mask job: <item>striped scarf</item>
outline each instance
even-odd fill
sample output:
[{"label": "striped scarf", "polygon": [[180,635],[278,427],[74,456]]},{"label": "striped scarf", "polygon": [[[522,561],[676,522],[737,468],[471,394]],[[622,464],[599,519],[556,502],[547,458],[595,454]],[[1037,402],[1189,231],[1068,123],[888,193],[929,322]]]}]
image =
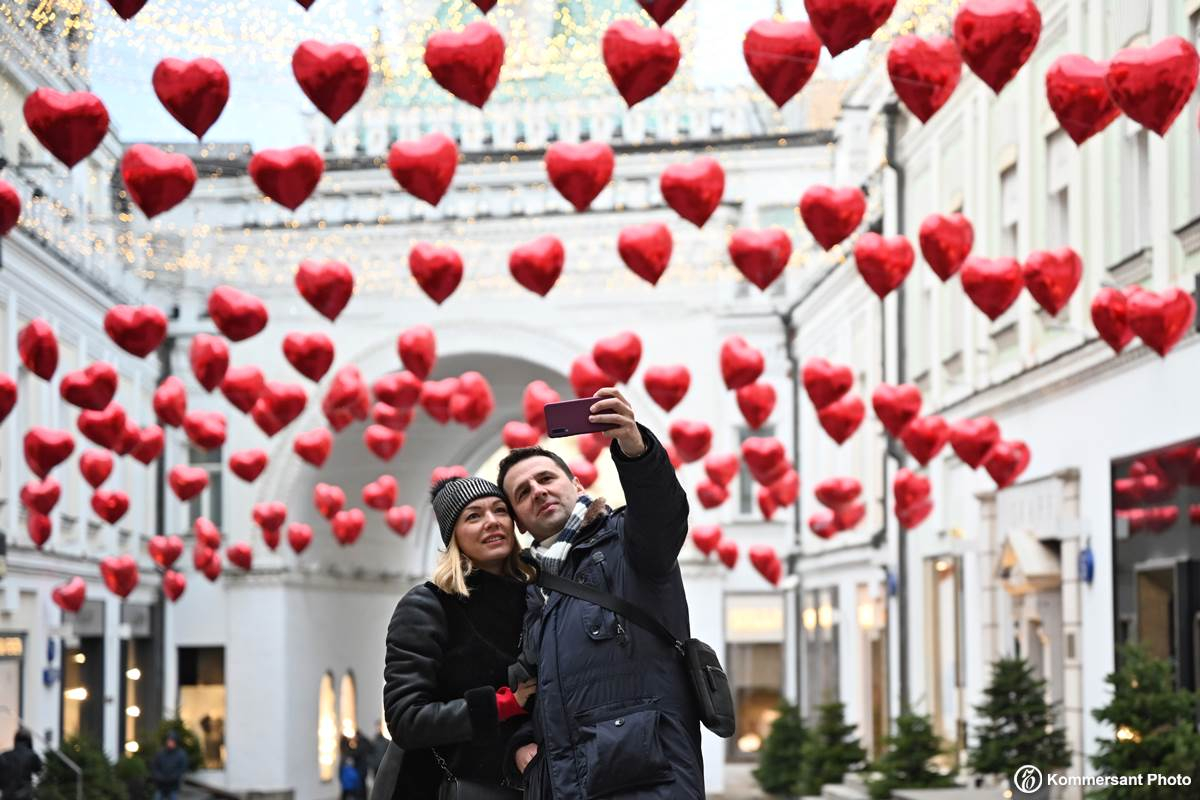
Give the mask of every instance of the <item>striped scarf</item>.
[{"label": "striped scarf", "polygon": [[544,547],[536,542],[530,551],[541,569],[555,575],[559,574],[567,559],[575,537],[581,529],[585,515],[593,500],[585,494],[580,494],[573,510],[563,528],[550,545]]}]

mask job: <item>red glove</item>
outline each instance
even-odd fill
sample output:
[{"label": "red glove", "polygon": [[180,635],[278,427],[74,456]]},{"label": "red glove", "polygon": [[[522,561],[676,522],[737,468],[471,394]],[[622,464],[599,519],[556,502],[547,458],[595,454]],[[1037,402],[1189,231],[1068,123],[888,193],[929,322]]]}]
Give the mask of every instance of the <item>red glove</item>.
[{"label": "red glove", "polygon": [[528,713],[519,703],[516,696],[509,687],[505,686],[496,691],[496,699],[498,718],[499,722],[503,722],[513,717],[524,715]]}]

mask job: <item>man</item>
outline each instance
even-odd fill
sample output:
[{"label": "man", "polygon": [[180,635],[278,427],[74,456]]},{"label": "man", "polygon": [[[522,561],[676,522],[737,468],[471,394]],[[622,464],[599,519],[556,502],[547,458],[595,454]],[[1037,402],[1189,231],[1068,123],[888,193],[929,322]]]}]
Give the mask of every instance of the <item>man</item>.
[{"label": "man", "polygon": [[12,749],[0,754],[0,799],[5,800],[30,800],[34,797],[32,781],[33,777],[41,772],[44,763],[32,748],[32,737],[28,730],[20,728],[14,736],[14,745]]},{"label": "man", "polygon": [[183,749],[179,747],[178,734],[173,730],[167,733],[163,748],[156,753],[151,764],[151,781],[155,787],[155,800],[176,800],[181,786],[182,779],[188,768],[188,758]]},{"label": "man", "polygon": [[[527,797],[560,800],[584,800],[591,797],[686,800],[704,797],[699,718],[682,658],[670,642],[594,604],[563,594],[529,587],[521,660],[512,677],[522,679],[521,668],[537,675],[537,692],[531,720],[509,743],[514,769],[524,775]],[[656,617],[680,640],[690,637],[688,610],[677,558],[687,536],[688,502],[664,448],[649,430],[637,424],[628,401],[613,387],[599,390],[589,420],[617,426],[605,433],[628,505],[611,511],[602,498],[591,499],[560,457],[539,447],[517,448],[500,462],[498,481],[513,508],[518,527],[536,540],[528,554],[541,570],[583,583],[637,605]]]}]

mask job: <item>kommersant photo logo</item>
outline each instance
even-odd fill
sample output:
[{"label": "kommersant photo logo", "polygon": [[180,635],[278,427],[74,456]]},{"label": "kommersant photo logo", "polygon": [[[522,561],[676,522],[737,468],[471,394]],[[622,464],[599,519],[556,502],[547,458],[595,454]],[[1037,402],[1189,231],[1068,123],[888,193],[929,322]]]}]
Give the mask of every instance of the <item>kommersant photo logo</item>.
[{"label": "kommersant photo logo", "polygon": [[1034,765],[1023,765],[1016,770],[1013,776],[1013,784],[1014,788],[1023,793],[1033,793],[1038,791],[1042,787],[1043,781],[1043,775],[1040,769]]},{"label": "kommersant photo logo", "polygon": [[1193,782],[1191,776],[1181,774],[1147,773],[1128,775],[1102,775],[1082,776],[1053,773],[1044,774],[1038,766],[1029,764],[1018,767],[1012,776],[1012,788],[1021,794],[1032,794],[1038,792],[1044,784],[1050,787],[1062,786],[1096,788],[1119,787],[1190,787]]}]

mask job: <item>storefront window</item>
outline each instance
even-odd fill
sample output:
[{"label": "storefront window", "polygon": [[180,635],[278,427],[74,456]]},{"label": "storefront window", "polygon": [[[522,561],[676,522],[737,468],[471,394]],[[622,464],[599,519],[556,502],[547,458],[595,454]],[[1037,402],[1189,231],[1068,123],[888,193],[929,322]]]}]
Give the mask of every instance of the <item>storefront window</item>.
[{"label": "storefront window", "polygon": [[783,681],[784,610],[782,596],[777,594],[728,594],[725,598],[725,614],[726,640],[728,648],[727,668],[733,691],[736,709],[737,729],[729,744],[729,758],[736,760],[747,760],[755,758],[777,715]]},{"label": "storefront window", "polygon": [[61,727],[63,740],[81,735],[97,743],[103,742],[104,677],[104,602],[88,600],[70,622],[72,633],[63,640]]},{"label": "storefront window", "polygon": [[160,651],[157,620],[159,611],[154,605],[123,603],[121,611],[124,639],[121,644],[121,690],[120,741],[126,753],[132,754],[138,751],[138,741],[156,730],[162,718],[161,698],[162,694]]},{"label": "storefront window", "polygon": [[806,690],[802,712],[806,718],[811,716],[822,703],[840,699],[838,656],[839,639],[838,610],[838,592],[836,586],[825,589],[807,592],[801,622],[804,638],[805,678]]},{"label": "storefront window", "polygon": [[226,692],[223,647],[182,647],[178,649],[179,679],[179,717],[199,738],[205,769],[223,769],[225,761]]},{"label": "storefront window", "polygon": [[356,688],[353,672],[349,671],[341,678],[339,692],[339,716],[342,736],[348,739],[353,738],[357,732],[358,728],[356,706]]},{"label": "storefront window", "polygon": [[317,730],[319,779],[324,782],[333,781],[339,750],[339,734],[337,720],[336,698],[332,672],[326,672],[322,677],[319,685]]},{"label": "storefront window", "polygon": [[24,637],[20,634],[0,634],[0,708],[6,709],[8,713],[0,713],[0,746],[9,746],[19,726],[19,720],[23,712],[21,692],[21,681],[24,650]]},{"label": "storefront window", "polygon": [[1112,462],[1112,495],[1115,566],[1114,570],[1117,644],[1136,642],[1147,648],[1153,656],[1173,660],[1177,666],[1177,678],[1182,688],[1195,689],[1200,671],[1200,479],[1200,439],[1193,439],[1146,453]]}]

